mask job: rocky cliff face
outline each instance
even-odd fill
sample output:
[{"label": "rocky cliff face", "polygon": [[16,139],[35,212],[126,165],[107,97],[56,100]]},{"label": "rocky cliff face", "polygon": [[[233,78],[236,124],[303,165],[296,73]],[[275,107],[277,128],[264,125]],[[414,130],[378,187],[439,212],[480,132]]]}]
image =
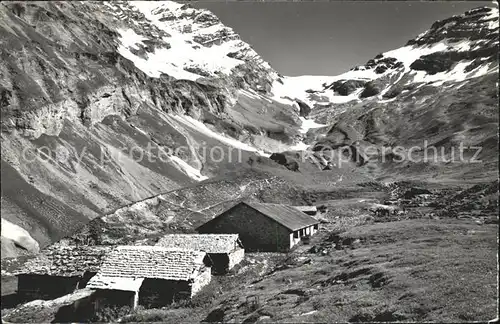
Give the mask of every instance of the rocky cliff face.
[{"label": "rocky cliff face", "polygon": [[338,76],[324,77],[307,76],[303,77],[283,78],[275,83],[275,96],[283,98],[301,98],[311,105],[319,105],[338,104],[375,97],[379,99],[393,99],[403,92],[427,85],[437,87],[456,83],[463,84],[468,80],[496,73],[498,69],[498,8],[481,7],[435,23],[427,31],[408,41],[406,45],[400,48],[379,54],[365,64],[354,67],[349,71]]},{"label": "rocky cliff face", "polygon": [[[32,252],[76,230],[96,216],[106,214],[105,220],[110,226],[140,218],[145,230],[141,237],[147,237],[156,224],[172,224],[169,213],[153,214],[164,203],[182,212],[174,224],[188,226],[200,210],[248,193],[246,179],[237,179],[242,186],[222,194],[218,182],[210,187],[210,200],[199,204],[206,192],[196,183],[229,171],[239,171],[249,168],[265,170],[264,183],[278,175],[315,186],[336,186],[343,182],[369,178],[439,176],[451,178],[492,177],[496,164],[498,49],[498,10],[482,8],[439,22],[401,48],[377,55],[374,59],[339,76],[329,77],[282,77],[230,28],[223,25],[213,13],[168,1],[88,2],[10,2],[0,4],[0,90],[2,174],[2,219],[17,233],[1,235],[3,256]],[[425,139],[439,146],[450,147],[466,139],[469,145],[484,146],[480,156],[487,164],[448,165],[441,163],[393,163],[395,146],[407,149]],[[320,152],[322,147],[348,148],[357,153],[347,161],[348,169],[334,163],[340,155]],[[186,186],[200,190],[187,190],[186,201],[194,201],[193,211],[176,198]],[[293,169],[267,159],[273,153],[281,153],[287,163],[293,162]],[[314,158],[300,160],[296,152],[314,148]],[[268,192],[275,196],[281,190],[279,186]],[[374,145],[377,149],[368,153],[362,149]],[[126,225],[118,233],[131,233]]]}]

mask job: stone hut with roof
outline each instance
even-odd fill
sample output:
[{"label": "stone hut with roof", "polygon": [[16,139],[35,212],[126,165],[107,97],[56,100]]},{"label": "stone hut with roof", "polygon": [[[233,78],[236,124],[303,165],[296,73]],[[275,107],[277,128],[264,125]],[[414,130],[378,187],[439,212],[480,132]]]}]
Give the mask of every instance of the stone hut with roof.
[{"label": "stone hut with roof", "polygon": [[22,266],[15,274],[18,280],[18,295],[20,299],[25,300],[43,299],[44,300],[54,299],[73,292],[77,289],[84,288],[91,277],[97,273],[104,257],[112,248],[105,246],[71,246],[53,245],[44,250],[37,256],[26,261]]},{"label": "stone hut with roof", "polygon": [[212,273],[217,274],[222,274],[226,273],[243,260],[244,256],[244,249],[239,239],[238,234],[170,234],[163,236],[155,245],[167,248],[180,248],[205,252],[209,255],[205,263],[212,267]]},{"label": "stone hut with roof", "polygon": [[128,305],[134,308],[140,304],[148,308],[158,308],[169,304],[173,301],[191,298],[211,281],[211,268],[204,265],[205,252],[199,251],[162,248],[158,246],[118,246],[105,257],[99,272],[88,282],[87,287],[95,291],[94,295],[95,309],[99,309],[107,305],[120,306]]},{"label": "stone hut with roof", "polygon": [[237,203],[206,223],[197,228],[197,232],[205,234],[210,233],[219,233],[217,234],[230,233],[239,234],[239,237],[246,251],[284,252],[288,251],[305,237],[312,235],[318,230],[319,225],[319,221],[293,207],[279,204],[271,204],[242,201]]}]

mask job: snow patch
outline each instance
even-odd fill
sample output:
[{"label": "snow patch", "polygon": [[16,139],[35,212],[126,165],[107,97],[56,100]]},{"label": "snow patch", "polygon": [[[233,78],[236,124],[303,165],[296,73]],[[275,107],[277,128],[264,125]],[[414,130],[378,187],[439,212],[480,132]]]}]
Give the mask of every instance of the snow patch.
[{"label": "snow patch", "polygon": [[170,158],[172,162],[173,162],[177,165],[180,170],[193,179],[197,181],[202,181],[208,179],[208,177],[206,176],[201,175],[201,171],[193,167],[186,162],[180,158],[176,156],[171,156]]},{"label": "snow patch", "polygon": [[132,124],[131,125],[132,127],[139,132],[148,137],[149,137],[149,134],[147,132],[140,128]]},{"label": "snow patch", "polygon": [[215,132],[211,130],[203,123],[189,116],[183,115],[175,115],[171,117],[186,127],[190,128],[194,131],[201,133],[209,137],[217,140],[223,143],[232,147],[246,151],[255,152],[263,156],[271,156],[263,152],[248,144],[239,141],[233,138],[227,137],[221,134]]},{"label": "snow patch", "polygon": [[467,51],[471,49],[472,43],[468,40],[467,40],[460,42],[452,45],[452,46],[449,47],[450,49],[451,50],[463,51]]},{"label": "snow patch", "polygon": [[138,50],[137,43],[141,43],[142,41],[148,39],[145,37],[137,34],[134,30],[130,29],[119,29],[117,30],[121,37],[120,38],[121,43],[125,48],[132,47]]},{"label": "snow patch", "polygon": [[306,76],[290,77],[285,77],[281,79],[282,83],[277,80],[272,84],[272,91],[273,95],[272,99],[281,103],[292,105],[294,101],[290,99],[299,99],[311,105],[312,103],[309,99],[306,90],[321,91],[323,90],[323,84],[329,84],[336,77],[328,76],[318,76],[304,75]]},{"label": "snow patch", "polygon": [[259,100],[262,98],[260,97],[256,94],[250,91],[246,90],[240,90],[239,93],[244,95],[250,98],[256,99]]},{"label": "snow patch", "polygon": [[313,120],[309,119],[305,119],[304,117],[299,117],[302,122],[301,128],[300,131],[303,134],[307,133],[309,130],[310,129],[315,128],[319,128],[327,126],[326,124],[321,124],[317,123]]},{"label": "snow patch", "polygon": [[[492,20],[487,22],[487,28],[490,29],[498,29],[499,27],[499,9],[497,8],[490,8],[492,9],[489,14],[489,15],[483,18],[483,21]],[[498,2],[493,2],[497,4],[498,6]]]},{"label": "snow patch", "polygon": [[303,143],[302,141],[290,147],[288,150],[293,151],[305,151],[311,146],[307,144]]},{"label": "snow patch", "polygon": [[271,98],[276,101],[293,106],[294,101],[290,99],[298,99],[304,102],[310,106],[313,106],[320,103],[312,99],[311,100],[312,94],[305,92],[308,90],[315,91],[318,96],[325,97],[328,103],[345,103],[357,99],[357,92],[348,96],[342,96],[336,95],[332,90],[324,90],[324,86],[341,79],[350,79],[369,80],[368,77],[375,75],[373,71],[350,71],[337,76],[312,76],[286,77],[282,79],[283,84],[277,81],[273,83],[272,91],[274,96]]},{"label": "snow patch", "polygon": [[29,232],[17,225],[12,223],[4,218],[1,218],[1,236],[10,240],[29,251],[32,252],[38,253],[40,248],[38,242],[32,238]]},{"label": "snow patch", "polygon": [[382,100],[379,100],[378,103],[386,103],[391,102],[396,100],[396,97],[394,97],[394,98]]}]

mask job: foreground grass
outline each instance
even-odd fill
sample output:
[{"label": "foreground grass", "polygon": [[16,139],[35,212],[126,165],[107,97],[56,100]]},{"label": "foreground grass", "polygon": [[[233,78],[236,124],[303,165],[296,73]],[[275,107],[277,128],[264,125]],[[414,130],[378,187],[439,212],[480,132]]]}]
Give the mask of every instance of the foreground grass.
[{"label": "foreground grass", "polygon": [[[496,255],[497,229],[495,225],[478,225],[470,221],[446,220],[407,220],[394,222],[371,224],[355,227],[341,234],[322,233],[315,240],[312,246],[302,246],[265,273],[245,272],[212,283],[202,303],[188,306],[139,311],[125,318],[126,322],[167,322],[172,323],[180,321],[283,322],[413,321],[454,322],[485,321],[496,317],[497,304]],[[255,310],[250,308],[246,300],[257,295],[259,302]]]}]

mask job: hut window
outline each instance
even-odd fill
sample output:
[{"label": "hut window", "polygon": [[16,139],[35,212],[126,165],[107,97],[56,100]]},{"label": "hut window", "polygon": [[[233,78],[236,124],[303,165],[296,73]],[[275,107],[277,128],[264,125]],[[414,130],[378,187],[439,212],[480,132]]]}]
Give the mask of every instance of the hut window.
[{"label": "hut window", "polygon": [[300,232],[296,231],[293,233],[293,237],[295,238],[299,238],[299,233]]}]

